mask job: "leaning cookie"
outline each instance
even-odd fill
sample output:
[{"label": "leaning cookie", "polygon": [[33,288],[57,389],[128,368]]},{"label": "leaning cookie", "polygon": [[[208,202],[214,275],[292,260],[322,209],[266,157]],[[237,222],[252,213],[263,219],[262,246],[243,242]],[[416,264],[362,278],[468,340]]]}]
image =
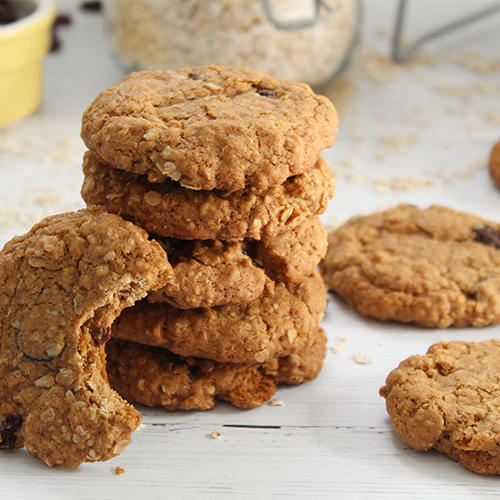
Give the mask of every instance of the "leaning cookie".
[{"label": "leaning cookie", "polygon": [[326,252],[327,242],[327,234],[318,217],[309,217],[295,228],[255,242],[250,240],[234,241],[210,240],[183,240],[167,239],[159,240],[166,250],[174,269],[174,279],[168,282],[166,286],[148,295],[148,302],[165,302],[182,309],[244,304],[255,300],[264,293],[271,294],[274,288],[274,281],[297,282],[310,275]]},{"label": "leaning cookie", "polygon": [[83,169],[85,179],[82,188],[82,197],[87,204],[103,206],[109,212],[117,213],[143,227],[152,234],[181,239],[242,239],[247,238],[259,240],[264,235],[271,236],[294,226],[306,218],[323,212],[334,193],[335,182],[331,168],[326,162],[320,159],[314,167],[304,174],[290,178],[282,184],[265,190],[250,189],[233,193],[214,191],[193,191],[180,187],[177,183],[166,181],[160,184],[148,183],[145,177],[113,169],[101,163],[94,153],[88,151],[84,156]]},{"label": "leaning cookie", "polygon": [[490,174],[493,179],[500,188],[500,142],[497,142],[492,149],[489,161],[489,168]]},{"label": "leaning cookie", "polygon": [[329,248],[321,269],[327,286],[355,307],[362,315],[382,320],[392,320],[414,323],[421,326],[445,328],[451,326],[484,326],[500,322],[500,224],[439,206],[433,206],[425,210],[408,205],[400,205],[390,210],[352,219],[329,235]]},{"label": "leaning cookie", "polygon": [[500,474],[500,429],[498,425],[498,417],[500,410],[500,364],[500,340],[490,340],[481,342],[442,342],[432,345],[425,356],[413,356],[400,363],[399,367],[390,373],[380,393],[386,400],[386,406],[396,432],[405,443],[418,450],[436,449],[470,470],[483,474]]},{"label": "leaning cookie", "polygon": [[338,118],[332,103],[325,97],[315,95],[307,85],[276,79],[258,71],[247,68],[205,66],[197,68],[185,68],[179,71],[145,71],[130,74],[120,82],[100,94],[86,110],[82,119],[82,138],[89,149],[95,151],[102,160],[113,167],[140,174],[146,174],[151,182],[162,182],[166,179],[177,181],[184,187],[194,190],[217,190],[234,191],[253,186],[260,190],[282,183],[288,177],[302,173],[314,166],[322,149],[332,146],[337,132]]},{"label": "leaning cookie", "polygon": [[140,422],[140,414],[110,388],[105,371],[105,353],[103,344],[109,339],[110,326],[120,311],[146,295],[149,290],[162,286],[172,277],[172,269],[162,248],[156,243],[149,240],[146,232],[117,216],[91,209],[45,218],[26,234],[9,241],[0,253],[0,448],[10,449],[23,447],[50,466],[61,465],[77,468],[80,463],[107,460],[119,454],[131,442],[130,435]]},{"label": "leaning cookie", "polygon": [[113,337],[167,349],[178,355],[210,359],[221,362],[242,363],[255,361],[262,363],[273,357],[282,357],[301,350],[313,342],[326,306],[326,294],[321,278],[317,272],[298,283],[276,283],[273,296],[263,295],[253,302],[236,306],[223,306],[214,308],[181,310],[164,303],[153,304],[143,301],[124,311],[113,325],[112,332]]},{"label": "leaning cookie", "polygon": [[222,363],[196,358],[183,358],[163,349],[113,339],[106,345],[107,359],[107,369],[111,386],[130,402],[136,402],[150,406],[162,406],[168,410],[205,410],[213,408],[220,399],[240,408],[254,408],[260,406],[270,399],[280,384],[300,384],[313,380],[320,372],[326,352],[326,336],[320,328],[317,333],[313,344],[299,352],[282,358],[273,358],[261,364],[242,364]]}]

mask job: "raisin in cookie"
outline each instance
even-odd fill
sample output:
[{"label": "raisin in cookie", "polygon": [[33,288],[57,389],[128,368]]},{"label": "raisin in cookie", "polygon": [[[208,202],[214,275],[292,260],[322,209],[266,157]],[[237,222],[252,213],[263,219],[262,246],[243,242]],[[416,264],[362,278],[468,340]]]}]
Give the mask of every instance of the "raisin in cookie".
[{"label": "raisin in cookie", "polygon": [[172,269],[163,250],[157,243],[149,241],[146,232],[116,216],[89,209],[45,218],[27,233],[8,242],[0,253],[0,448],[10,449],[23,447],[50,466],[61,465],[76,467],[82,462],[107,460],[119,454],[131,442],[130,435],[140,422],[140,414],[110,388],[106,375],[104,343],[109,339],[110,326],[120,311],[146,295],[149,290],[162,286],[172,277]]},{"label": "raisin in cookie", "polygon": [[386,406],[396,432],[405,443],[418,450],[436,449],[470,470],[484,474],[500,474],[500,428],[499,424],[500,404],[500,340],[489,340],[481,342],[440,342],[430,347],[426,355],[411,356],[390,373],[380,393],[386,400]]},{"label": "raisin in cookie", "polygon": [[166,179],[177,181],[184,187],[195,190],[213,190],[237,191],[249,186],[264,189],[283,182],[288,177],[302,173],[314,166],[322,149],[332,146],[337,132],[338,118],[332,103],[325,97],[315,95],[308,85],[275,79],[261,72],[246,68],[206,66],[197,68],[186,68],[179,71],[145,71],[130,74],[116,85],[101,93],[85,111],[82,121],[82,138],[89,149],[95,151],[102,160],[113,167],[140,174],[146,174],[150,182],[162,182]]},{"label": "raisin in cookie", "polygon": [[316,334],[313,344],[299,352],[282,358],[273,358],[261,364],[243,364],[221,363],[203,359],[179,357],[166,350],[125,341],[113,339],[106,345],[107,357],[107,368],[111,386],[130,402],[136,402],[150,406],[162,406],[168,410],[189,410],[193,409],[204,410],[213,408],[219,400],[224,400],[239,408],[254,408],[260,406],[270,399],[280,384],[300,384],[313,380],[320,372],[326,352],[326,337],[321,328]]},{"label": "raisin in cookie", "polygon": [[276,283],[273,296],[262,296],[250,303],[236,306],[223,306],[214,308],[181,310],[164,303],[153,304],[143,301],[124,311],[112,326],[112,337],[153,346],[162,347],[182,356],[206,358],[221,362],[242,363],[256,361],[260,363],[274,357],[282,357],[300,350],[312,344],[326,306],[326,294],[321,278],[316,272],[299,283]]},{"label": "raisin in cookie", "polygon": [[500,224],[439,206],[433,206],[424,210],[408,205],[400,205],[390,210],[352,219],[329,235],[329,249],[321,267],[326,285],[355,307],[362,315],[382,320],[392,320],[414,323],[421,326],[445,328],[451,326],[484,326],[500,322]]},{"label": "raisin in cookie", "polygon": [[168,282],[166,286],[148,295],[148,302],[166,302],[178,308],[184,309],[225,305],[236,305],[250,302],[256,299],[264,293],[272,294],[274,287],[274,281],[297,282],[312,272],[326,252],[327,242],[327,234],[318,217],[309,217],[295,228],[272,237],[267,237],[256,243],[250,240],[236,241],[206,240],[183,240],[167,239],[159,240],[166,250],[174,269],[174,279]]},{"label": "raisin in cookie", "polygon": [[145,177],[110,168],[99,161],[95,153],[87,152],[84,157],[83,169],[85,178],[82,188],[82,197],[87,204],[101,206],[107,211],[118,214],[138,224],[152,234],[181,239],[260,239],[265,235],[271,236],[293,227],[308,217],[325,211],[329,200],[334,194],[335,182],[331,168],[322,158],[306,173],[290,178],[282,184],[263,190],[251,188],[233,193],[214,191],[193,191],[180,187],[177,183],[168,181],[158,184],[148,183]]},{"label": "raisin in cookie", "polygon": [[490,174],[493,179],[500,188],[500,141],[494,145],[494,146],[491,152],[489,163],[489,168]]}]

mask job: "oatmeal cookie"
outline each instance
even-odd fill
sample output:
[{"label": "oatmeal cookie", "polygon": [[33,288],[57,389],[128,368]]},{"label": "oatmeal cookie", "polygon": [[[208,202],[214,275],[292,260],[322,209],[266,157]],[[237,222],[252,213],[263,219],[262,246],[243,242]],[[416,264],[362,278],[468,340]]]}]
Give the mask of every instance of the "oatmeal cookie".
[{"label": "oatmeal cookie", "polygon": [[318,217],[310,217],[293,229],[279,234],[274,237],[267,237],[259,241],[184,240],[164,239],[159,241],[164,245],[174,269],[175,278],[168,282],[166,286],[148,295],[148,302],[166,302],[178,308],[185,309],[201,307],[213,307],[221,305],[236,305],[250,302],[256,299],[264,293],[272,294],[275,281],[296,282],[311,274],[325,253],[327,244],[327,234]]},{"label": "oatmeal cookie", "polygon": [[390,373],[380,393],[386,400],[386,405],[396,433],[408,445],[417,450],[428,450],[434,448],[471,470],[483,474],[500,474],[500,429],[498,423],[498,416],[500,412],[500,339],[480,342],[440,342],[430,347],[426,355],[411,356]]},{"label": "oatmeal cookie", "polygon": [[489,168],[490,174],[493,179],[500,188],[500,142],[497,142],[492,149],[489,161]]},{"label": "oatmeal cookie", "polygon": [[335,182],[331,168],[324,160],[320,159],[315,166],[305,173],[291,178],[280,185],[264,190],[253,188],[233,193],[214,191],[193,191],[180,187],[177,183],[166,181],[160,184],[148,183],[145,177],[110,168],[99,161],[95,153],[87,152],[84,157],[83,169],[85,178],[82,188],[82,197],[87,204],[101,206],[110,212],[118,214],[137,223],[152,234],[181,239],[261,239],[263,235],[271,236],[293,227],[308,217],[325,211],[329,200],[334,194]]},{"label": "oatmeal cookie", "polygon": [[282,183],[290,176],[300,174],[313,167],[319,157],[320,151],[333,145],[338,125],[338,115],[327,97],[315,95],[307,85],[273,78],[261,72],[246,68],[207,66],[195,68],[185,68],[179,71],[143,71],[130,74],[117,84],[101,93],[83,114],[81,135],[86,145],[106,163],[115,168],[147,175],[150,182],[163,182],[166,178],[179,182],[181,186],[194,190],[213,190],[236,191],[252,186],[260,190]]},{"label": "oatmeal cookie", "polygon": [[168,410],[205,410],[213,408],[220,399],[240,408],[254,408],[260,406],[270,399],[280,384],[300,384],[313,380],[320,372],[326,352],[326,337],[321,328],[316,334],[313,344],[299,352],[282,358],[273,358],[261,364],[243,364],[221,363],[203,359],[179,357],[164,349],[113,339],[106,345],[107,357],[107,368],[111,386],[130,402],[136,402],[150,406],[162,406]]},{"label": "oatmeal cookie", "polygon": [[400,205],[390,210],[352,219],[329,235],[329,248],[321,269],[327,286],[355,307],[362,315],[378,319],[414,323],[421,326],[445,328],[451,326],[484,326],[500,322],[500,224],[439,206],[433,206],[424,210],[408,205]]},{"label": "oatmeal cookie", "polygon": [[216,361],[236,363],[255,362],[262,363],[273,357],[282,357],[300,350],[312,343],[326,307],[326,294],[321,278],[317,272],[297,284],[276,283],[273,296],[262,296],[250,303],[236,306],[223,306],[214,308],[181,310],[164,303],[153,304],[143,301],[124,311],[112,326],[112,337],[167,349],[179,355],[211,359]]},{"label": "oatmeal cookie", "polygon": [[172,275],[172,269],[163,250],[157,243],[149,241],[145,231],[116,216],[92,209],[47,217],[27,233],[8,242],[0,253],[0,448],[9,449],[25,447],[28,452],[44,461],[48,466],[61,465],[77,468],[80,463],[107,460],[119,454],[131,442],[130,435],[140,423],[140,414],[110,387],[106,376],[104,343],[109,339],[110,326],[121,311],[146,295],[149,290],[163,286]]}]

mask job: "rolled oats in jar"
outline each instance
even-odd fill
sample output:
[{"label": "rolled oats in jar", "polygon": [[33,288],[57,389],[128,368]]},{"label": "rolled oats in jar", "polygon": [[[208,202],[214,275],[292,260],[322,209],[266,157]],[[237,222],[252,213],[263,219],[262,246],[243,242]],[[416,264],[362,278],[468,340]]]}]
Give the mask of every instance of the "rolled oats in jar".
[{"label": "rolled oats in jar", "polygon": [[248,66],[281,78],[306,82],[315,87],[319,87],[334,77],[347,62],[357,36],[359,20],[359,0],[105,0],[108,22],[118,56],[128,71],[139,69],[176,69],[186,66],[197,66],[209,64]]}]

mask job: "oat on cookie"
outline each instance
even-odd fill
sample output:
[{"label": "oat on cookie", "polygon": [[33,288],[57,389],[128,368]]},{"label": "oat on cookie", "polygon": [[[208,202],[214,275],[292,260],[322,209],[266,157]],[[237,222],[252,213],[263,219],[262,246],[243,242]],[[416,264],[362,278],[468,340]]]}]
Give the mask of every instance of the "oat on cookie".
[{"label": "oat on cookie", "polygon": [[276,283],[273,296],[262,296],[250,303],[236,306],[223,306],[214,308],[181,310],[163,303],[150,304],[146,301],[141,302],[123,312],[113,325],[112,332],[113,337],[168,349],[178,355],[205,358],[221,362],[243,363],[248,362],[263,362],[273,357],[282,357],[300,350],[312,343],[326,307],[326,294],[321,278],[317,272],[297,284]]},{"label": "oat on cookie", "polygon": [[332,104],[326,97],[315,95],[308,85],[275,79],[261,72],[246,68],[206,66],[197,68],[185,68],[179,71],[146,71],[133,73],[99,95],[83,114],[81,134],[85,144],[110,166],[139,174],[146,174],[150,182],[162,182],[166,179],[178,181],[183,187],[195,190],[213,190],[236,191],[252,185],[260,190],[281,183],[290,176],[302,173],[314,166],[322,149],[332,146],[337,132],[338,116]]},{"label": "oat on cookie", "polygon": [[440,342],[430,347],[426,355],[411,356],[390,373],[380,393],[386,400],[386,406],[396,432],[405,443],[418,450],[436,449],[470,470],[484,474],[500,474],[500,429],[499,425],[500,405],[500,340],[495,339],[481,342]]},{"label": "oat on cookie", "polygon": [[82,197],[87,204],[101,206],[110,212],[117,213],[135,222],[153,234],[180,239],[260,239],[265,235],[274,235],[296,225],[308,217],[324,212],[330,199],[334,193],[335,182],[331,168],[324,160],[320,159],[315,166],[303,174],[291,178],[282,184],[263,190],[251,188],[233,193],[214,191],[191,191],[181,187],[176,183],[166,181],[160,184],[148,183],[145,177],[110,168],[99,161],[95,153],[87,152],[84,157],[83,169],[85,178],[82,188]]},{"label": "oat on cookie", "polygon": [[493,179],[500,188],[500,142],[496,143],[492,149],[489,161],[489,168],[490,174]]},{"label": "oat on cookie", "polygon": [[300,384],[313,380],[320,372],[326,352],[326,337],[321,328],[316,334],[313,344],[299,352],[282,358],[273,358],[261,364],[242,364],[222,363],[196,358],[181,358],[164,349],[113,339],[106,346],[108,361],[107,368],[111,385],[127,400],[151,406],[162,406],[168,410],[188,410],[192,409],[205,410],[213,408],[219,400],[227,401],[236,407],[245,408],[254,408],[260,406],[270,399],[280,384]]},{"label": "oat on cookie", "polygon": [[248,240],[236,241],[159,239],[160,243],[164,245],[174,270],[174,279],[168,282],[166,286],[148,295],[148,302],[166,302],[178,308],[185,309],[201,307],[213,307],[221,305],[236,305],[250,302],[260,297],[263,293],[272,294],[274,287],[274,281],[297,282],[310,275],[326,252],[327,234],[318,217],[310,217],[293,229],[279,234],[273,237],[267,237],[258,242]]},{"label": "oat on cookie", "polygon": [[414,323],[421,326],[445,328],[451,326],[484,326],[500,322],[500,224],[439,206],[433,206],[424,210],[408,205],[400,205],[390,210],[352,219],[329,235],[329,248],[321,269],[327,286],[355,307],[362,315],[382,320],[392,320]]},{"label": "oat on cookie", "polygon": [[107,460],[119,454],[131,442],[130,435],[140,423],[140,414],[110,388],[105,371],[105,353],[103,344],[109,339],[110,326],[120,311],[146,295],[149,290],[163,286],[172,275],[172,269],[163,250],[157,243],[149,241],[146,232],[117,216],[91,209],[48,217],[37,224],[25,235],[13,238],[0,253],[0,448],[10,449],[23,447],[50,466],[59,465],[78,467],[79,463]]}]

